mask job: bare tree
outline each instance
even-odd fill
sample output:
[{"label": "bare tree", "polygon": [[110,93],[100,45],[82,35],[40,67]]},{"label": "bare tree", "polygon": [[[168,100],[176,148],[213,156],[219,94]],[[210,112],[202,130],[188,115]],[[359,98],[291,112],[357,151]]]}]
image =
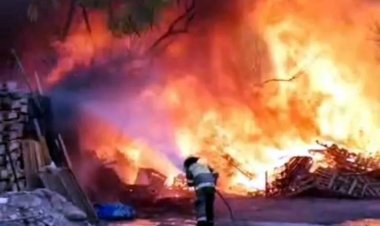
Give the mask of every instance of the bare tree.
[{"label": "bare tree", "polygon": [[[190,23],[191,23],[194,18],[195,14],[195,0],[190,0],[189,2],[185,2],[185,9],[183,13],[179,16],[169,25],[167,30],[154,42],[150,48],[150,50],[152,50],[158,47],[164,41],[172,36],[175,36],[183,33],[187,33],[189,28]],[[177,0],[179,5],[180,1],[178,0]]]}]

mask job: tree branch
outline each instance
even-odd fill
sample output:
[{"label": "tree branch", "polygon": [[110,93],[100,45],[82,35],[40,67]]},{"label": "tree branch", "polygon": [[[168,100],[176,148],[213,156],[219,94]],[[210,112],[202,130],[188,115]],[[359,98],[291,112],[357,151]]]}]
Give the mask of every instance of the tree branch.
[{"label": "tree branch", "polygon": [[273,79],[265,80],[263,83],[262,81],[262,85],[263,85],[273,82],[290,82],[296,79],[301,75],[299,74],[294,76],[293,76],[287,79]]},{"label": "tree branch", "polygon": [[[65,24],[64,29],[61,36],[61,40],[64,41],[68,35],[72,24],[75,13],[76,8],[78,1],[79,0],[71,0],[70,3],[68,14],[68,16]],[[89,16],[86,8],[83,4],[79,4],[79,5],[82,10],[82,15],[85,22],[86,28],[89,34],[93,33],[92,32],[90,24]]]},{"label": "tree branch", "polygon": [[296,74],[289,78],[283,78],[285,79],[279,78],[275,78],[266,80],[256,85],[256,86],[260,86],[261,87],[269,83],[276,82],[290,82],[298,78],[302,75],[302,71],[301,71],[297,73]]},{"label": "tree branch", "polygon": [[75,12],[75,10],[76,0],[71,0],[70,3],[68,14],[68,16],[62,33],[61,38],[62,41],[65,41],[66,38],[70,29],[73,19]]},{"label": "tree branch", "polygon": [[[190,0],[190,2],[186,7],[184,13],[177,17],[169,26],[165,33],[160,36],[152,45],[149,49],[149,51],[150,51],[156,48],[165,40],[172,36],[173,36],[188,32],[188,28],[190,24],[194,18],[195,14],[195,0]],[[178,27],[181,22],[184,22],[183,26],[179,27]]]},{"label": "tree branch", "polygon": [[[257,86],[261,87],[269,83],[276,82],[290,82],[298,78],[305,73],[304,69],[307,67],[307,63],[304,62],[300,65],[304,65],[302,66],[295,67],[298,69],[294,69],[294,72],[289,74],[293,75],[288,77],[290,78],[275,78],[266,80],[256,85]],[[314,56],[310,61],[315,58]]]},{"label": "tree branch", "polygon": [[82,4],[80,4],[81,10],[82,8],[82,13],[86,26],[86,28],[89,34],[93,33],[92,32],[92,29],[91,29],[89,17],[86,7]]}]

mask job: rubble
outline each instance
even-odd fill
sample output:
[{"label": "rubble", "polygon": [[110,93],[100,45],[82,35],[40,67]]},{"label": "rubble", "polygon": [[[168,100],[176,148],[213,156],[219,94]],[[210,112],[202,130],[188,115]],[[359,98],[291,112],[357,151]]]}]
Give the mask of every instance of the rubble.
[{"label": "rubble", "polygon": [[71,203],[67,201],[64,197],[59,194],[46,189],[39,189],[29,192],[25,191],[21,192],[11,192],[5,193],[0,196],[0,224],[20,226],[25,225],[73,226],[90,225],[87,221],[87,217],[85,213]]},{"label": "rubble", "polygon": [[311,157],[303,157],[299,156],[291,158],[286,164],[276,170],[271,181],[267,181],[265,192],[267,197],[289,197],[310,194],[321,196],[338,196],[354,198],[380,198],[380,163],[380,158],[371,155],[371,157],[353,153],[334,144],[330,146],[323,145],[324,149],[314,150],[310,150],[311,153],[321,153],[324,159],[324,165],[320,165],[315,169],[311,169],[315,163]]}]

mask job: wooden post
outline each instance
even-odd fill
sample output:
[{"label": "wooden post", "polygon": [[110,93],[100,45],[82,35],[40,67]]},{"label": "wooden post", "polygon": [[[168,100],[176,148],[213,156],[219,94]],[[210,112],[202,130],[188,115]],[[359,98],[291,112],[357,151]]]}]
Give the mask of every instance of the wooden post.
[{"label": "wooden post", "polygon": [[33,121],[41,146],[43,158],[45,164],[48,165],[52,163],[52,161],[47,144],[46,140],[42,133],[40,126],[37,119],[34,119]]},{"label": "wooden post", "polygon": [[37,107],[40,112],[43,112],[42,106],[37,96],[33,94],[33,89],[30,82],[29,81],[27,74],[21,62],[21,61],[16,52],[14,49],[11,49],[11,51],[21,72],[22,77],[27,86],[29,90],[32,94],[32,99],[35,103]]},{"label": "wooden post", "polygon": [[41,95],[42,97],[43,93],[43,89],[40,81],[40,78],[37,72],[34,73],[36,82],[39,95]]},{"label": "wooden post", "polygon": [[69,169],[72,169],[72,164],[69,156],[67,152],[66,146],[61,135],[62,134],[58,134],[58,138],[61,145],[62,150],[64,154],[67,164]]}]

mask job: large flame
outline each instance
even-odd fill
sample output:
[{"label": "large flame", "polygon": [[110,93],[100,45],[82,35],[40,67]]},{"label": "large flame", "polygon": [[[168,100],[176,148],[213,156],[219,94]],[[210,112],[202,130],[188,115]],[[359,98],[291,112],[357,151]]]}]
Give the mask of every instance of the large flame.
[{"label": "large flame", "polygon": [[[221,173],[221,188],[235,192],[262,189],[265,185],[265,173],[295,155],[308,155],[307,150],[319,139],[342,143],[353,148],[368,152],[376,152],[380,146],[380,128],[380,104],[376,101],[380,94],[377,87],[377,73],[380,69],[377,59],[377,48],[371,27],[378,16],[380,8],[370,1],[344,0],[330,1],[282,0],[262,0],[255,3],[251,1],[221,1],[221,6],[214,4],[216,8],[229,5],[214,14],[200,11],[200,19],[195,21],[190,33],[176,37],[153,63],[140,60],[146,56],[123,61],[125,65],[118,68],[117,74],[124,74],[119,82],[129,88],[136,78],[131,76],[131,65],[139,61],[141,67],[148,67],[149,71],[137,72],[137,77],[147,77],[143,84],[133,85],[133,96],[128,90],[116,89],[114,94],[107,93],[108,100],[100,101],[109,103],[100,107],[96,100],[87,110],[92,111],[105,123],[113,129],[98,129],[106,135],[96,135],[99,121],[91,121],[91,126],[81,133],[86,144],[96,151],[99,158],[111,160],[120,159],[115,169],[127,184],[133,178],[124,167],[151,166],[166,174],[177,173],[180,159],[191,154],[200,155]],[[148,47],[152,38],[140,38],[138,42],[130,37],[117,40],[108,33],[101,18],[97,17],[99,21],[93,22],[92,40],[80,27],[65,43],[59,45],[61,56],[58,66],[51,73],[49,79],[50,83],[57,83],[74,69],[90,67],[94,64],[107,67],[110,58],[124,56],[133,44]],[[226,156],[232,157],[240,169],[229,163]],[[102,114],[99,108],[110,111]],[[129,139],[116,138],[121,134]],[[109,73],[115,73],[113,68],[109,68]],[[118,109],[119,114],[114,114],[113,109]],[[123,155],[126,161],[120,161]],[[253,175],[248,177],[246,171]]]}]

